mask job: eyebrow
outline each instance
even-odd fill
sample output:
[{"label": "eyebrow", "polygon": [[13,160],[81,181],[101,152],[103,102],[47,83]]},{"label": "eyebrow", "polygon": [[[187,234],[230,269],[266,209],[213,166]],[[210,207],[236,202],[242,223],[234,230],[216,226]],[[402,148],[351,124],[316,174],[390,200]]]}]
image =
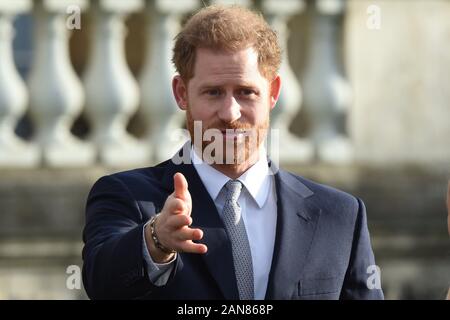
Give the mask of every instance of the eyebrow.
[{"label": "eyebrow", "polygon": [[[227,84],[222,83],[218,83],[216,84],[203,84],[199,86],[199,91],[207,90],[208,89],[214,89],[222,87],[226,85]],[[255,83],[247,82],[241,82],[243,83],[239,83],[235,86],[239,87],[246,88],[257,88],[257,85],[253,84]]]}]

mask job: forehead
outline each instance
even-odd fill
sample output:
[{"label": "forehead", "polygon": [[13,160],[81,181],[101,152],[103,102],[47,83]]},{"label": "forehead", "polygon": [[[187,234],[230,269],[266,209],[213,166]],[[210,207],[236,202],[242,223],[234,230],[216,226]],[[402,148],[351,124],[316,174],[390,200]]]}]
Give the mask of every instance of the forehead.
[{"label": "forehead", "polygon": [[209,49],[203,48],[198,48],[196,52],[196,60],[194,70],[194,76],[191,80],[198,84],[206,82],[219,82],[218,84],[231,82],[240,80],[247,81],[258,82],[264,79],[258,67],[258,53],[252,48],[243,49],[233,53]]}]

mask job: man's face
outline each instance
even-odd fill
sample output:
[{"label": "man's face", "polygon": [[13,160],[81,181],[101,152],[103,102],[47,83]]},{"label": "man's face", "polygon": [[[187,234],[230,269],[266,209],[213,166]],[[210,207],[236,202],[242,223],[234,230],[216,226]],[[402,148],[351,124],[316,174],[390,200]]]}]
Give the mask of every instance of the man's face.
[{"label": "man's face", "polygon": [[[214,159],[221,158],[226,164],[235,164],[240,161],[244,161],[257,152],[266,135],[269,124],[269,112],[274,107],[278,98],[280,87],[280,79],[277,75],[271,82],[261,74],[258,67],[258,56],[254,49],[250,48],[232,53],[214,51],[209,49],[199,48],[197,52],[193,78],[189,80],[187,87],[180,77],[174,77],[173,87],[177,103],[182,109],[187,111],[187,126],[194,143],[201,140],[201,150],[204,151],[217,137],[223,148],[223,154],[219,155],[213,153]],[[194,129],[194,122],[201,123],[203,140],[198,137],[199,132]],[[213,138],[206,142],[204,137],[211,137],[206,131],[211,130]],[[229,162],[230,152],[233,156],[233,163]]]}]

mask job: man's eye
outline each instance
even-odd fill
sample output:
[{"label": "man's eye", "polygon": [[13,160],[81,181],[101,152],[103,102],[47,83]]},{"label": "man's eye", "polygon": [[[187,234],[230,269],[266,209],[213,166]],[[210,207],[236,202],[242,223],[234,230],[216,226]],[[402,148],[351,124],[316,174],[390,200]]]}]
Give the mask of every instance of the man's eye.
[{"label": "man's eye", "polygon": [[206,93],[211,96],[219,96],[220,94],[220,90],[216,89],[209,89],[211,90],[207,90]]},{"label": "man's eye", "polygon": [[246,96],[250,96],[256,93],[254,92],[256,91],[249,89],[241,89],[239,92],[240,95]]}]

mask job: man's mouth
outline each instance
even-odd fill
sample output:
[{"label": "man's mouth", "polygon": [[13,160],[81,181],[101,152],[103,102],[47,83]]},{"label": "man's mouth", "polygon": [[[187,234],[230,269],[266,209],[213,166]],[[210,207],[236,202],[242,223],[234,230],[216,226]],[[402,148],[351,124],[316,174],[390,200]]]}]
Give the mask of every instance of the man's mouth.
[{"label": "man's mouth", "polygon": [[222,135],[225,140],[240,140],[244,138],[247,132],[246,130],[238,129],[227,129],[225,130],[221,130]]}]

